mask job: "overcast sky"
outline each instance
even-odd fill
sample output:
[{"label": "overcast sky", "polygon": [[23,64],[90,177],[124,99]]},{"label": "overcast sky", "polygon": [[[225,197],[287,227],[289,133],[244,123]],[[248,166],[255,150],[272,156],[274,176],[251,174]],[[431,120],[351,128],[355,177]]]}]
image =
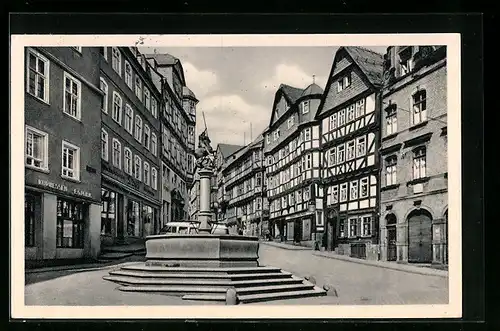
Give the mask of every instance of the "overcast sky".
[{"label": "overcast sky", "polygon": [[[300,88],[304,88],[311,84],[315,75],[316,83],[324,89],[337,47],[192,47],[186,48],[176,47],[168,48],[156,48],[156,53],[168,53],[180,59],[184,69],[187,85],[196,95],[200,101],[197,107],[197,136],[204,128],[202,113],[204,111],[209,134],[214,148],[220,143],[225,143],[241,145],[250,141],[250,133],[253,140],[265,129],[269,122],[274,95],[279,85],[283,83]],[[365,47],[384,54],[386,47]],[[140,49],[144,53],[153,53],[155,48],[145,47]],[[250,122],[252,126],[252,134],[250,130]]]}]

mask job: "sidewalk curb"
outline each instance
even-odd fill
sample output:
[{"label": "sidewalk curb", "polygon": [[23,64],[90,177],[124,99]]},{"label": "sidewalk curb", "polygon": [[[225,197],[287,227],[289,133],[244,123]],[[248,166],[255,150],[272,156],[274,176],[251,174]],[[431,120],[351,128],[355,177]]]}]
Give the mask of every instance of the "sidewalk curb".
[{"label": "sidewalk curb", "polygon": [[68,271],[82,272],[83,271],[95,271],[108,269],[122,266],[133,263],[141,263],[139,262],[123,262],[119,263],[110,265],[108,264],[100,266],[92,266],[86,267],[82,266],[76,267],[72,266],[62,267],[55,267],[51,268],[49,267],[45,268],[31,269],[25,269],[25,274],[31,274],[51,272]]},{"label": "sidewalk curb", "polygon": [[334,259],[338,260],[366,265],[376,267],[394,270],[416,274],[440,277],[444,278],[448,278],[448,271],[430,269],[425,267],[403,266],[397,264],[393,265],[380,264],[365,260],[361,259],[357,259],[345,257],[337,255],[329,254],[323,254],[316,251],[313,255],[326,258]]},{"label": "sidewalk curb", "polygon": [[[312,251],[312,248],[303,246],[296,246],[285,244],[274,244],[269,242],[259,241],[260,244],[262,244],[273,247],[289,250],[295,250]],[[288,246],[290,247],[287,247]]]}]

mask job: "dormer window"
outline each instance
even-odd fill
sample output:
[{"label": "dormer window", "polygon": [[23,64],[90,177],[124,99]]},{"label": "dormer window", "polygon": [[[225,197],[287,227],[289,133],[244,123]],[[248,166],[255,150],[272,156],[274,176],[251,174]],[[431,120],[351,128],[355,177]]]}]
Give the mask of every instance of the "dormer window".
[{"label": "dormer window", "polygon": [[309,105],[310,101],[305,101],[301,104],[302,106],[302,112],[303,114],[307,114],[309,111]]},{"label": "dormer window", "polygon": [[294,118],[292,115],[288,120],[287,126],[288,124],[288,129],[290,129],[294,124]]},{"label": "dormer window", "polygon": [[412,48],[410,45],[399,52],[400,61],[401,69],[401,75],[403,76],[411,72],[413,68],[412,53],[413,46]]},{"label": "dormer window", "polygon": [[350,73],[340,79],[337,83],[337,91],[339,92],[343,90],[351,85],[351,77]]}]

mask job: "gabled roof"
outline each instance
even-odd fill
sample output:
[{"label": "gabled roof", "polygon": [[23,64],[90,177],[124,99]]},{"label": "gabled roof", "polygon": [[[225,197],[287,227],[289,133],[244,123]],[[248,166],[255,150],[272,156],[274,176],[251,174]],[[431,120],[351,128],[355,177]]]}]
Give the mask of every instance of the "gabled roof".
[{"label": "gabled roof", "polygon": [[235,162],[242,156],[252,149],[254,147],[263,142],[264,137],[262,133],[258,135],[256,139],[255,139],[247,145],[242,148],[231,155],[231,157],[227,159],[223,166],[224,170],[226,168]]},{"label": "gabled roof", "polygon": [[244,146],[228,144],[220,143],[219,145],[218,143],[218,148],[220,151],[224,159],[226,159],[230,156],[235,153],[239,150],[243,148]]},{"label": "gabled roof", "polygon": [[366,76],[373,85],[377,86],[381,86],[383,83],[383,55],[367,49],[362,47],[354,46],[350,46],[348,47],[343,47]]},{"label": "gabled roof", "polygon": [[[279,101],[279,97],[282,93],[285,98],[290,104],[291,107],[302,95],[303,91],[303,90],[299,88],[294,87],[284,84],[280,84],[280,85],[275,94],[272,109],[269,125],[270,126],[272,125],[275,119],[275,107],[277,103]],[[281,113],[279,117],[284,116]]]},{"label": "gabled roof", "polygon": [[299,88],[294,87],[284,84],[280,84],[279,90],[280,88],[288,98],[291,103],[295,103],[301,96],[303,92],[303,90]]},{"label": "gabled roof", "polygon": [[343,46],[336,51],[334,59],[326,86],[325,91],[316,115],[324,114],[330,108],[324,105],[332,105],[332,98],[330,93],[334,71],[341,55],[344,51],[351,58],[353,63],[360,69],[368,81],[375,87],[379,87],[383,85],[383,55],[359,46],[349,46],[345,47]]}]

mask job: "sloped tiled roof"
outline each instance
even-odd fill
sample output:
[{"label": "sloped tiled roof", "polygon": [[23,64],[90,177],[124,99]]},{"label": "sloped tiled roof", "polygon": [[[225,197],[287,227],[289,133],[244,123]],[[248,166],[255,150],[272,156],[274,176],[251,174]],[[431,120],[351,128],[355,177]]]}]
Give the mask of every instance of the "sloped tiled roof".
[{"label": "sloped tiled roof", "polygon": [[169,54],[144,54],[146,58],[154,58],[156,61],[158,65],[173,65],[180,61],[179,60],[179,59]]},{"label": "sloped tiled roof", "polygon": [[280,84],[280,85],[279,89],[283,90],[283,91],[291,101],[293,103],[295,103],[301,96],[303,92],[303,90],[299,88],[294,87],[284,84]]},{"label": "sloped tiled roof", "polygon": [[321,87],[314,83],[313,83],[310,85],[302,92],[301,97],[307,96],[310,95],[321,95],[323,94],[323,90]]},{"label": "sloped tiled roof", "polygon": [[241,156],[245,154],[253,147],[257,145],[262,142],[264,138],[263,134],[259,134],[259,136],[247,145],[234,153],[233,153],[231,157],[227,159],[222,168],[226,168],[238,160]]},{"label": "sloped tiled roof", "polygon": [[197,100],[197,99],[193,91],[187,87],[185,85],[183,88],[183,96],[187,96],[192,98],[196,100]]},{"label": "sloped tiled roof", "polygon": [[372,84],[380,87],[383,83],[383,55],[367,49],[362,47],[355,46],[343,47],[349,54],[360,68]]},{"label": "sloped tiled roof", "polygon": [[225,159],[235,153],[239,150],[243,148],[244,146],[228,144],[221,143],[218,145],[222,155]]}]

